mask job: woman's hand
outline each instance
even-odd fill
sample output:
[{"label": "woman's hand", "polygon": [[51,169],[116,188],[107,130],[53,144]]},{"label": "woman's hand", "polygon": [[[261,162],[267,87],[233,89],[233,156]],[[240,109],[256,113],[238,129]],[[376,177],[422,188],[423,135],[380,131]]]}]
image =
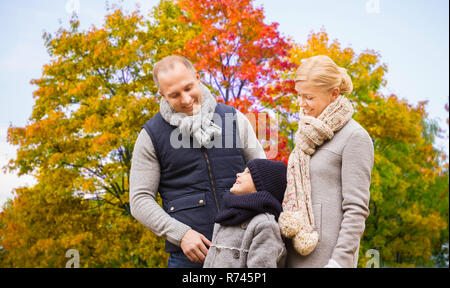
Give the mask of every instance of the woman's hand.
[{"label": "woman's hand", "polygon": [[342,268],[335,260],[331,259],[330,259],[327,265],[324,266],[324,268]]}]

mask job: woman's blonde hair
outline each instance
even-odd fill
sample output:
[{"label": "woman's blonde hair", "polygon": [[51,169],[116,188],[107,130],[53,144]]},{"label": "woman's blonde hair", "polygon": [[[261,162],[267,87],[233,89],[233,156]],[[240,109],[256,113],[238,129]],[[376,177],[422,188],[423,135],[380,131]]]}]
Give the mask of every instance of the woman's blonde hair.
[{"label": "woman's blonde hair", "polygon": [[312,85],[325,89],[328,91],[337,87],[341,89],[341,94],[350,94],[353,90],[353,86],[351,78],[346,69],[338,66],[336,64],[330,57],[324,55],[320,55],[309,58],[303,60],[295,75],[295,82],[300,81],[310,81]]}]

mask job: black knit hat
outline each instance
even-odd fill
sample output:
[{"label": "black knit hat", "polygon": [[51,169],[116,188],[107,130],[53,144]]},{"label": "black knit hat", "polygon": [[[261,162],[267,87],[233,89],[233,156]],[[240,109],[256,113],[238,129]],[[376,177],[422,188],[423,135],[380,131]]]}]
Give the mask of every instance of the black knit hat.
[{"label": "black knit hat", "polygon": [[255,187],[257,191],[265,190],[274,196],[280,203],[283,201],[284,195],[286,189],[287,183],[286,177],[287,169],[286,165],[282,162],[263,159],[253,159],[248,162],[247,166],[250,171]]}]

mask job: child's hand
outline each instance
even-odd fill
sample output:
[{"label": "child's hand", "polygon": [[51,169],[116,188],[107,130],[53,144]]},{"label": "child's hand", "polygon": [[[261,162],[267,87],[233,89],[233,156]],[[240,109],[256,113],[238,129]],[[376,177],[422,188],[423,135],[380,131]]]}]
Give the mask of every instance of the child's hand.
[{"label": "child's hand", "polygon": [[190,229],[184,235],[181,241],[180,247],[183,251],[183,253],[187,256],[189,260],[195,263],[203,263],[206,257],[208,250],[206,246],[210,247],[211,243],[205,236],[199,233],[194,230]]}]

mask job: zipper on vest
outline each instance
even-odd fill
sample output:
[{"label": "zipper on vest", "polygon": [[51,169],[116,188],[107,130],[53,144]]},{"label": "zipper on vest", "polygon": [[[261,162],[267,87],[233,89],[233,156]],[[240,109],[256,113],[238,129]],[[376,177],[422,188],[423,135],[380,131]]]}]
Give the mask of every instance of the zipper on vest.
[{"label": "zipper on vest", "polygon": [[213,176],[210,163],[209,158],[206,151],[206,148],[202,146],[201,149],[205,156],[208,168],[210,180],[213,192],[214,197],[216,204],[217,209],[220,213],[220,209],[219,206],[216,192],[214,183]]}]

